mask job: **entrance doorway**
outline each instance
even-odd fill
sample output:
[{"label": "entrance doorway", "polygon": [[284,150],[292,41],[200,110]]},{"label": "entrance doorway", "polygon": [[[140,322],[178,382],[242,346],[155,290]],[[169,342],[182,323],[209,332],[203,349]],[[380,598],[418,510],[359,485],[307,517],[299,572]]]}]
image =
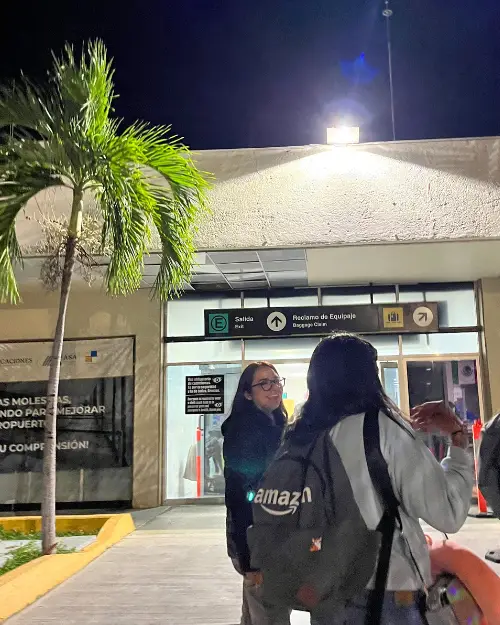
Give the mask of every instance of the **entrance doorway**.
[{"label": "entrance doorway", "polygon": [[[441,356],[434,358],[403,359],[403,373],[405,377],[405,388],[407,392],[405,399],[407,414],[415,406],[430,401],[444,401],[448,403],[459,417],[467,426],[468,436],[468,450],[474,460],[474,447],[472,431],[474,422],[481,419],[483,412],[481,403],[481,383],[477,356],[458,358],[451,356]],[[420,435],[437,460],[441,461],[447,454],[450,439],[437,431]]]},{"label": "entrance doorway", "polygon": [[[166,479],[167,500],[194,499],[209,497],[221,497],[224,492],[221,425],[229,414],[240,375],[247,362],[188,364],[169,366],[167,374],[167,430]],[[452,404],[457,414],[467,425],[469,433],[469,451],[473,456],[472,424],[483,415],[481,386],[477,354],[451,355],[445,356],[385,356],[378,363],[380,378],[386,393],[405,415],[409,415],[412,407],[427,401],[446,401]],[[209,376],[224,377],[224,407],[220,414],[185,414],[183,390],[187,376]],[[285,378],[284,403],[290,418],[294,418],[307,398],[307,376],[309,358],[286,359],[272,359],[281,377]],[[447,454],[448,442],[446,438],[436,432],[420,436],[439,461]]]}]

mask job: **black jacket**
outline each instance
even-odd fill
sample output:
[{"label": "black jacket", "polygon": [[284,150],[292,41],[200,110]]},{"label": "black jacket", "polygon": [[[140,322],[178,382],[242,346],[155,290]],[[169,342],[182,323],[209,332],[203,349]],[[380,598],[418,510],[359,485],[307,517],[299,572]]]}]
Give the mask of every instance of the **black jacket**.
[{"label": "black jacket", "polygon": [[252,523],[252,505],[248,494],[254,491],[279,447],[286,421],[280,411],[276,411],[273,423],[270,417],[255,408],[251,408],[248,413],[231,415],[223,424],[222,431],[224,436],[223,453],[224,457],[225,497],[227,512],[227,520],[226,524],[228,555],[237,561],[241,572],[251,572],[249,551],[246,534],[248,528]]}]

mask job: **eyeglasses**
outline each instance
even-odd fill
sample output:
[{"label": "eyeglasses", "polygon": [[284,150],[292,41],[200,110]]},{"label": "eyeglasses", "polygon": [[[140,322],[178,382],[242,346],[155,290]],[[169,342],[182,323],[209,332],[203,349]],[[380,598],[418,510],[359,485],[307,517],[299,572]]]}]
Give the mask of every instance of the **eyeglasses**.
[{"label": "eyeglasses", "polygon": [[285,385],[285,378],[276,378],[271,380],[265,379],[255,384],[253,384],[251,388],[254,388],[260,386],[262,390],[267,392],[271,390],[274,385],[282,389]]}]

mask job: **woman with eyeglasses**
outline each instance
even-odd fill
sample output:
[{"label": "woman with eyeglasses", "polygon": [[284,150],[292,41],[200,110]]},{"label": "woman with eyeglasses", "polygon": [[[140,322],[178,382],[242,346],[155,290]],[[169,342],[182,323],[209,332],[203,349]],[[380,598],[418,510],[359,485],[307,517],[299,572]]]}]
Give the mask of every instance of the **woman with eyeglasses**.
[{"label": "woman with eyeglasses", "polygon": [[247,539],[247,529],[252,523],[252,505],[255,489],[279,447],[287,420],[287,414],[283,404],[283,392],[284,382],[273,365],[265,362],[258,362],[249,365],[241,375],[230,415],[222,425],[225,485],[225,497],[227,512],[227,538],[228,554],[235,568],[243,577],[243,601],[241,625],[290,625],[290,614],[288,610],[272,608],[262,601],[260,593],[261,577],[259,571],[252,570]]}]

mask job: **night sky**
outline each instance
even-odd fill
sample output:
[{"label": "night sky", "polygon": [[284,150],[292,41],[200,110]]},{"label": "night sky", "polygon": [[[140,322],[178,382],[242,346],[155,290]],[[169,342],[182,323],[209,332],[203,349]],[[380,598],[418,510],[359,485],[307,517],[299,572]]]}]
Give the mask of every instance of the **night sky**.
[{"label": "night sky", "polygon": [[[50,63],[50,49],[60,50],[66,40],[78,44],[85,38],[102,37],[116,62],[117,113],[129,123],[137,118],[170,125],[195,149],[297,145],[325,142],[325,128],[335,119],[348,118],[361,127],[362,141],[391,139],[388,89],[386,35],[382,0],[131,0],[113,1],[67,0],[63,3],[52,0],[3,0],[0,4],[0,80],[16,77],[21,69],[31,78],[43,78]],[[391,0],[397,139],[500,135],[500,1],[494,0]]]}]

